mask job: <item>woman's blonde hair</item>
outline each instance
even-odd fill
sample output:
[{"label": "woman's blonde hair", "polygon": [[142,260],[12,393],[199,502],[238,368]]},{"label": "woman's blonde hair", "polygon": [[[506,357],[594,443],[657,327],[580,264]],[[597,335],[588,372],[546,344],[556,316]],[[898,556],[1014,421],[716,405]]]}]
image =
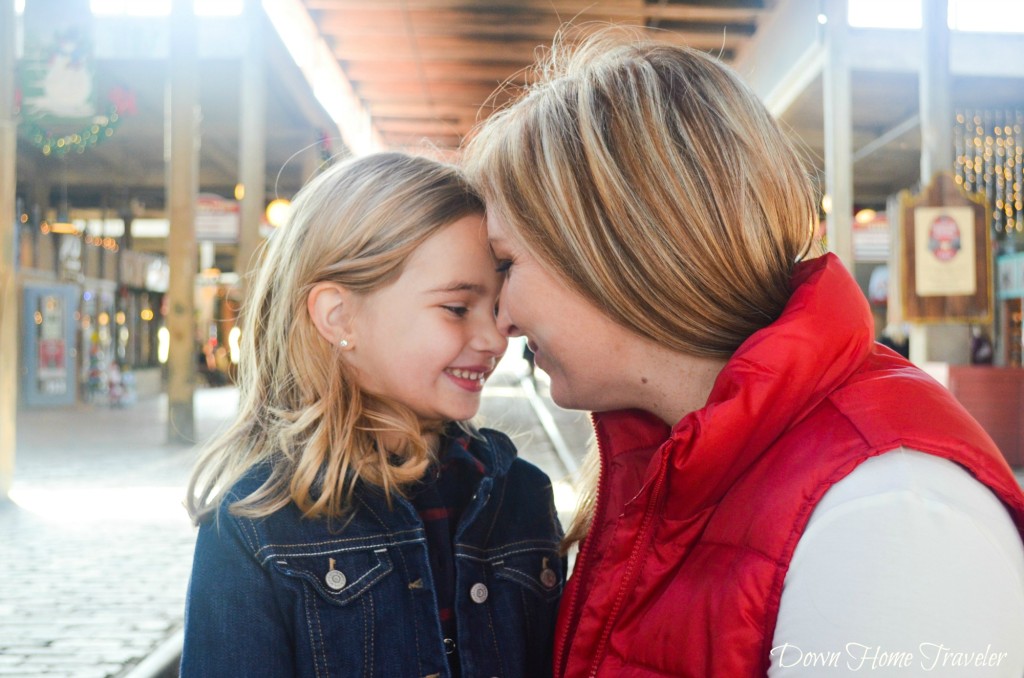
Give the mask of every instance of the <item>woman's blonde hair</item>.
[{"label": "woman's blonde hair", "polygon": [[[596,32],[574,47],[561,37],[535,68],[535,81],[519,99],[483,122],[464,152],[465,168],[487,203],[488,214],[501,219],[516,240],[548,270],[622,326],[665,347],[694,356],[727,357],[754,332],[776,319],[789,298],[792,267],[812,249],[817,216],[815,193],[801,157],[764,106],[733,71],[709,55],[693,49],[642,39],[633,31],[611,28]],[[575,539],[585,533],[590,511],[582,510],[568,538]],[[584,493],[584,506],[593,500],[593,490]]]},{"label": "woman's blonde hair", "polygon": [[[258,491],[232,505],[234,514],[253,516],[267,515],[293,501],[307,517],[338,517],[345,513],[357,482],[366,482],[392,492],[421,477],[430,459],[421,423],[407,407],[361,390],[337,348],[319,334],[307,311],[307,296],[315,284],[331,281],[364,295],[396,281],[411,253],[432,234],[463,217],[483,213],[484,205],[457,168],[433,160],[396,153],[380,153],[338,163],[315,178],[295,197],[291,219],[265,244],[242,314],[239,414],[231,427],[205,449],[190,480],[186,506],[197,523],[214,512],[231,486],[255,465],[268,464],[270,477]],[[389,448],[381,443],[387,435]]]}]

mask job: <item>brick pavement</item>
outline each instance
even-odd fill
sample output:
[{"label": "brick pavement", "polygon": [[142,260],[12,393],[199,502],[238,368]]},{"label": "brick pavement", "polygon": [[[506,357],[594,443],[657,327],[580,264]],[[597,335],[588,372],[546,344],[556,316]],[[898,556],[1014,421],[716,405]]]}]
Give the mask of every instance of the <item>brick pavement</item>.
[{"label": "brick pavement", "polygon": [[[195,533],[181,504],[194,452],[192,447],[166,444],[166,398],[160,396],[120,409],[81,404],[70,408],[22,410],[18,417],[18,450],[12,501],[0,503],[0,663],[0,675],[94,678],[124,676],[179,629]],[[204,440],[227,420],[237,403],[237,391],[227,388],[196,392],[197,437]]]},{"label": "brick pavement", "polygon": [[[11,502],[0,501],[0,676],[67,678],[137,678],[153,676],[154,658],[173,653],[180,629],[195,533],[181,506],[185,483],[196,451],[193,447],[165,444],[165,397],[143,400],[123,410],[83,404],[60,410],[24,410],[19,413],[16,481]],[[505,430],[515,438],[522,455],[542,467],[556,483],[556,495],[563,520],[567,520],[574,500],[563,469],[515,376],[524,367],[514,347],[486,390],[479,423]],[[228,421],[237,405],[237,392],[231,388],[197,390],[195,404],[198,438],[203,441]],[[580,458],[591,437],[586,414],[561,410],[551,404],[542,379],[537,389],[548,406],[569,448]]]},{"label": "brick pavement", "polygon": [[[124,409],[84,404],[58,409],[24,409],[19,412],[15,484],[9,502],[0,501],[0,676],[63,678],[139,678],[153,675],[154,653],[171,658],[178,642],[195,534],[181,504],[196,448],[166,443],[166,397],[141,400]],[[543,467],[556,482],[566,476],[515,377],[524,365],[513,348],[485,392],[480,423],[512,431],[523,456]],[[195,400],[197,439],[205,440],[229,421],[237,406],[237,390],[230,388],[197,390]],[[582,453],[590,427],[585,414],[554,411],[567,441]],[[572,505],[571,490],[562,482],[560,507],[565,517]]]}]

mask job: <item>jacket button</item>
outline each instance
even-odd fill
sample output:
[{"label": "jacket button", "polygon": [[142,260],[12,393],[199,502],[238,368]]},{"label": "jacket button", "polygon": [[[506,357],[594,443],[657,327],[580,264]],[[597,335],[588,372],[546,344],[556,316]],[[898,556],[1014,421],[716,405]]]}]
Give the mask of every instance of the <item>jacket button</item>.
[{"label": "jacket button", "polygon": [[550,568],[544,568],[540,574],[540,580],[543,586],[549,589],[553,588],[557,584],[558,580],[557,576],[554,570]]},{"label": "jacket button", "polygon": [[326,574],[325,579],[327,586],[331,589],[337,591],[345,587],[347,580],[345,576],[340,570],[332,569]]},{"label": "jacket button", "polygon": [[474,603],[481,604],[487,600],[489,594],[487,586],[482,583],[475,583],[470,590],[470,598]]}]

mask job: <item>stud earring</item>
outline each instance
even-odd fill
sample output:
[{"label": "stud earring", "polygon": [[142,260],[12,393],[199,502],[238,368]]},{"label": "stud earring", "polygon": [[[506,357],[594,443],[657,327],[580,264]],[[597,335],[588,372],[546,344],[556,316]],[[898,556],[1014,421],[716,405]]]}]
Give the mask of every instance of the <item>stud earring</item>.
[{"label": "stud earring", "polygon": [[343,349],[348,347],[350,342],[346,339],[341,339],[338,343],[339,347]]}]

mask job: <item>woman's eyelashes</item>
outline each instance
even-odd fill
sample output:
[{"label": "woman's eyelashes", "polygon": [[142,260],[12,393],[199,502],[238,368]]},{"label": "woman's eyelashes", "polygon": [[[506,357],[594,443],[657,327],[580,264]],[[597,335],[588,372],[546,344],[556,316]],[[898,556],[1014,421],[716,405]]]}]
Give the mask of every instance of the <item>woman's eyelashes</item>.
[{"label": "woman's eyelashes", "polygon": [[496,263],[496,272],[500,274],[506,274],[510,269],[513,263],[511,259],[498,259]]}]

